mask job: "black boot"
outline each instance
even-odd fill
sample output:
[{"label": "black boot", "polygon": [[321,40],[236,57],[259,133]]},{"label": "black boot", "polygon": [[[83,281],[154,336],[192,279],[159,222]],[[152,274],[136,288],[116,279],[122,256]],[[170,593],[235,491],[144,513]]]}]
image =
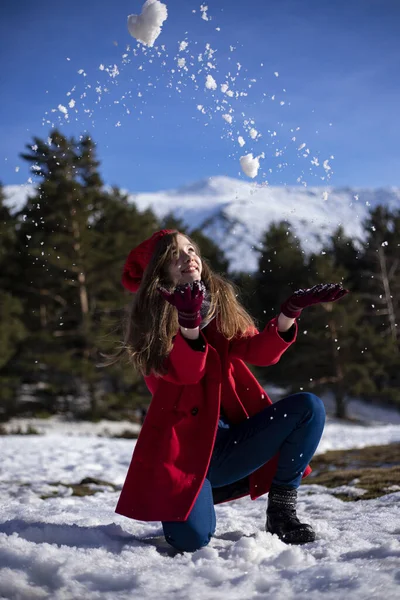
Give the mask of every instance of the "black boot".
[{"label": "black boot", "polygon": [[302,544],[314,541],[316,536],[314,531],[311,526],[300,522],[296,514],[297,489],[272,484],[268,497],[266,531],[276,535],[284,542],[290,544]]}]

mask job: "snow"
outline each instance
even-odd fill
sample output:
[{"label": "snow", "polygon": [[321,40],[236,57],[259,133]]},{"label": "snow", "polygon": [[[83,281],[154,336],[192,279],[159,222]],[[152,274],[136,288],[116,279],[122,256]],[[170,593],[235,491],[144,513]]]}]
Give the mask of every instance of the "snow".
[{"label": "snow", "polygon": [[212,90],[216,90],[217,88],[217,84],[215,80],[212,76],[213,75],[208,74],[206,78],[205,88]]},{"label": "snow", "polygon": [[242,170],[248,177],[253,178],[257,176],[260,165],[259,161],[259,157],[253,157],[253,153],[248,153],[248,154],[240,157],[240,163]]},{"label": "snow", "polygon": [[[10,185],[4,186],[3,190],[5,198],[5,205],[9,208],[11,212],[15,212],[22,209],[26,202],[28,198],[34,195],[36,190],[34,185],[28,184],[21,185]],[[32,146],[33,151],[38,147]]]},{"label": "snow", "polygon": [[155,41],[161,33],[161,28],[168,15],[167,10],[167,6],[158,0],[147,0],[143,5],[141,14],[137,15],[133,14],[128,16],[128,31],[134,38],[146,45],[152,47]]},{"label": "snow", "polygon": [[208,14],[207,16],[208,6],[206,5],[201,5],[200,8],[201,13],[201,17],[203,20],[208,21],[209,19]]},{"label": "snow", "polygon": [[46,419],[34,418],[19,418],[11,419],[2,426],[10,433],[18,429],[24,432],[26,432],[30,426],[41,434],[61,434],[65,436],[115,436],[128,431],[133,434],[138,434],[140,430],[140,425],[126,420],[116,421],[111,421],[102,419],[95,423],[88,421],[76,421],[59,415],[55,415]]},{"label": "snow", "polygon": [[[396,208],[400,201],[400,188],[373,189],[289,186],[285,187],[261,185],[227,177],[213,177],[173,190],[131,195],[132,199],[141,210],[151,207],[160,218],[171,212],[186,223],[191,230],[199,227],[221,247],[230,261],[232,270],[256,271],[258,255],[253,249],[271,223],[284,220],[290,223],[293,234],[299,238],[306,252],[318,252],[340,225],[348,236],[355,240],[362,239],[364,234],[362,223],[368,216],[368,206],[375,206],[380,203]],[[325,190],[329,196],[325,202],[321,196]]]},{"label": "snow", "polygon": [[[264,531],[266,496],[253,502],[247,498],[217,506],[217,531],[209,546],[194,553],[175,554],[163,540],[161,523],[134,521],[115,514],[114,509],[131,457],[134,441],[96,437],[96,426],[86,435],[74,435],[74,425],[55,421],[44,436],[0,436],[0,597],[24,599],[49,598],[56,600],[85,597],[89,600],[194,598],[204,600],[227,597],[233,600],[262,598],[312,600],[336,600],[340,598],[390,600],[398,597],[400,549],[400,492],[395,490],[379,499],[344,502],[333,496],[332,490],[305,480],[299,489],[298,515],[316,529],[317,541],[303,546],[288,546]],[[330,449],[349,448],[400,441],[400,423],[395,424],[394,413],[364,405],[364,411],[375,425],[364,426],[328,421],[317,453]],[[69,485],[88,477],[96,478],[114,485],[91,485],[96,494],[82,497],[74,496]],[[357,489],[346,485],[346,491],[355,494]]]}]

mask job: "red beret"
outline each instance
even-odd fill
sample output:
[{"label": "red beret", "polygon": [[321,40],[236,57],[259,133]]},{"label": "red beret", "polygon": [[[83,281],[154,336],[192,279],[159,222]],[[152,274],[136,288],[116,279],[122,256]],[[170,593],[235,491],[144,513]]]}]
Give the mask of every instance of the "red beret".
[{"label": "red beret", "polygon": [[128,256],[124,266],[122,278],[122,285],[128,290],[136,293],[139,288],[143,275],[144,271],[148,265],[158,242],[164,235],[175,232],[175,230],[169,230],[165,229],[155,233],[149,238],[144,241],[138,246],[131,250]]}]

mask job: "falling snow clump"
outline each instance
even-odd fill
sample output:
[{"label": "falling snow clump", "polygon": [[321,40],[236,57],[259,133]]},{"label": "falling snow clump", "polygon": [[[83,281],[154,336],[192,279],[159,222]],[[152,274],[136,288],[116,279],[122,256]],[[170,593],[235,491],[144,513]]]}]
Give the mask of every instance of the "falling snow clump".
[{"label": "falling snow clump", "polygon": [[240,162],[242,170],[244,174],[251,178],[255,178],[257,176],[260,165],[259,160],[260,157],[253,157],[252,153],[248,154],[240,157]]},{"label": "falling snow clump", "polygon": [[208,74],[206,78],[205,88],[212,90],[216,90],[217,88],[217,84],[215,80],[212,76],[213,75]]},{"label": "falling snow clump", "polygon": [[167,6],[158,0],[146,0],[142,8],[142,11],[140,15],[135,15],[133,14],[128,16],[128,31],[136,40],[148,46],[152,47],[155,41],[161,33],[161,28],[168,15],[167,10]]}]

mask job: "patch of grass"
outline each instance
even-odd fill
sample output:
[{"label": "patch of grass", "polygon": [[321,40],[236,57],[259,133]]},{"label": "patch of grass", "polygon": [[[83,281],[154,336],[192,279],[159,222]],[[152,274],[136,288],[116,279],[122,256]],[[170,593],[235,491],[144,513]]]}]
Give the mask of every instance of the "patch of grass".
[{"label": "patch of grass", "polygon": [[[48,484],[51,486],[61,486],[71,488],[72,492],[71,496],[84,497],[93,495],[104,490],[105,487],[110,488],[114,491],[121,489],[114,484],[100,479],[87,477],[81,480],[81,482],[74,484],[68,484],[60,482],[52,482]],[[58,491],[54,489],[54,492],[49,494],[41,495],[40,498],[44,500],[49,498],[53,498],[59,495]]]},{"label": "patch of grass", "polygon": [[46,410],[40,410],[33,414],[33,416],[36,418],[41,419],[49,419],[53,416],[54,416],[53,414]]},{"label": "patch of grass", "polygon": [[333,466],[336,468],[343,467],[347,468],[372,467],[386,467],[395,466],[400,464],[400,443],[394,443],[389,445],[377,446],[371,446],[359,449],[341,450],[329,451],[323,454],[315,456],[313,459],[312,465],[315,470],[322,468],[326,465]]},{"label": "patch of grass", "polygon": [[377,498],[390,492],[392,486],[400,486],[400,444],[391,444],[383,446],[372,446],[360,449],[329,451],[322,455],[315,456],[311,463],[314,472],[306,479],[307,483],[323,485],[329,488],[335,488],[346,485],[365,490],[363,496],[354,496],[341,491],[334,495],[342,500],[353,501]]},{"label": "patch of grass", "polygon": [[119,439],[137,439],[138,437],[138,433],[134,431],[126,429],[121,432],[121,433],[118,434],[114,434],[110,437],[114,438]]}]

